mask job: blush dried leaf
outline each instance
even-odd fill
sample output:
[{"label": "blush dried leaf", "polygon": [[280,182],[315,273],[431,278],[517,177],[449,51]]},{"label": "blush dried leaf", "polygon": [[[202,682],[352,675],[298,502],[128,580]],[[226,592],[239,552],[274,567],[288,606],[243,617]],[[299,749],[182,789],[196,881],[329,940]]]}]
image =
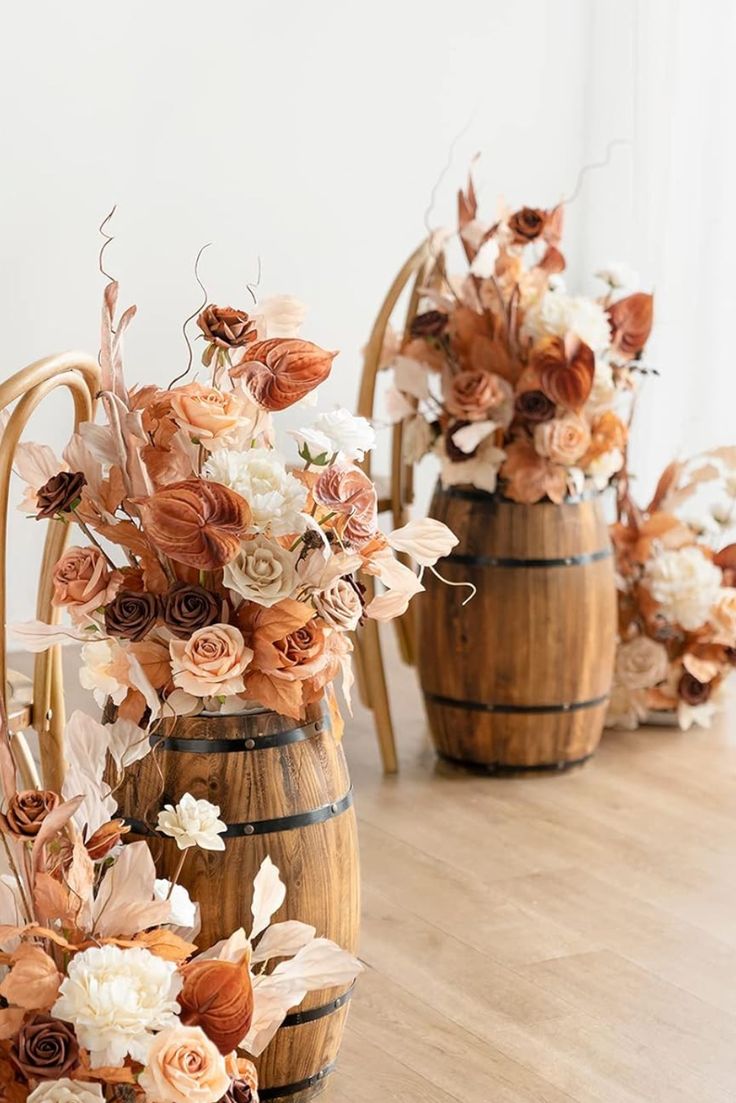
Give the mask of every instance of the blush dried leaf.
[{"label": "blush dried leaf", "polygon": [[279,411],[287,408],[306,396],[328,377],[336,352],[329,352],[308,341],[295,338],[272,338],[257,342],[248,348],[242,360],[235,365],[230,373],[233,380],[242,380],[256,403],[267,411]]},{"label": "blush dried leaf", "polygon": [[13,954],[11,969],[0,985],[0,993],[9,1003],[30,1010],[48,1010],[56,1000],[62,978],[53,960],[40,946],[23,942]]}]

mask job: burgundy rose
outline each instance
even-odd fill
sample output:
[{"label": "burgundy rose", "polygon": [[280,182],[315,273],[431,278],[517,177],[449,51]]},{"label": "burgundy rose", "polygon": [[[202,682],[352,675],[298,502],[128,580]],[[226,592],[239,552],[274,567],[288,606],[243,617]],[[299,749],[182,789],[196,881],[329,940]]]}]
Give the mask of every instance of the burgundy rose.
[{"label": "burgundy rose", "polygon": [[514,244],[526,244],[537,239],[543,232],[547,218],[546,212],[540,209],[523,207],[510,217],[508,225],[513,234]]},{"label": "burgundy rose", "polygon": [[546,421],[554,417],[556,408],[554,403],[540,390],[528,390],[517,395],[515,402],[515,413],[520,417],[530,422],[538,423]]},{"label": "burgundy rose", "polygon": [[24,1075],[31,1079],[49,1080],[63,1078],[79,1061],[79,1046],[71,1025],[48,1015],[37,1013],[22,1026],[18,1035],[13,1052],[13,1058],[17,1066]]},{"label": "burgundy rose", "polygon": [[221,621],[221,602],[216,595],[199,585],[181,582],[174,585],[163,599],[163,619],[165,624],[177,638],[187,639],[198,629],[210,626]]},{"label": "burgundy rose", "polygon": [[410,327],[410,334],[411,338],[437,337],[441,335],[447,327],[448,319],[448,315],[438,310],[431,310],[416,316],[413,320]]},{"label": "burgundy rose", "polygon": [[230,307],[222,307],[212,304],[208,304],[197,319],[197,324],[204,334],[207,341],[221,348],[230,349],[244,346],[256,340],[257,334],[255,323],[246,312]]},{"label": "burgundy rose", "polygon": [[711,692],[711,687],[710,683],[702,683],[687,671],[684,671],[678,683],[678,694],[681,699],[691,706],[696,706],[704,703],[709,699]]},{"label": "burgundy rose", "polygon": [[37,506],[37,519],[47,519],[68,512],[80,498],[82,489],[86,484],[86,477],[80,472],[63,471],[52,477],[38,490],[36,498]]},{"label": "burgundy rose", "polygon": [[106,608],[104,617],[106,630],[109,635],[137,641],[143,638],[154,626],[159,616],[160,609],[158,596],[149,593],[126,590],[120,592]]}]

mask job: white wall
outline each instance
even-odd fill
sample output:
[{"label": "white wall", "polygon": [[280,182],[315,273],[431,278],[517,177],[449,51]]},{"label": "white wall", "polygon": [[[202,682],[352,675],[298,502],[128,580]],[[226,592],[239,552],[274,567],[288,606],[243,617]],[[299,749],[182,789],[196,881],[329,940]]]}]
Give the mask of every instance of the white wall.
[{"label": "white wall", "polygon": [[[423,236],[423,212],[457,134],[452,166],[439,188],[433,223],[452,221],[453,195],[474,152],[484,153],[477,175],[489,208],[503,191],[511,203],[549,204],[572,191],[581,165],[601,159],[611,138],[633,138],[635,0],[467,0],[414,2],[315,0],[285,2],[131,0],[115,5],[86,0],[68,4],[39,1],[6,9],[0,62],[5,168],[0,178],[0,214],[3,375],[51,351],[77,346],[95,351],[102,280],[97,271],[97,225],[114,202],[119,205],[106,264],[122,283],[122,299],[140,307],[128,344],[127,377],[165,384],[184,364],[180,325],[199,300],[191,269],[198,246],[213,241],[200,270],[214,300],[247,304],[244,285],[255,277],[258,255],[263,265],[262,294],[291,291],[311,306],[304,336],[342,351],[321,401],[352,404],[359,379],[360,351],[380,299],[404,257]],[[609,168],[589,174],[568,215],[570,268],[625,256],[635,246],[635,147],[614,150]],[[35,576],[28,549],[35,525],[19,518],[14,527],[9,619],[32,615]],[[58,408],[44,410],[33,436],[62,445],[64,434]],[[646,244],[633,259],[647,271]]]}]

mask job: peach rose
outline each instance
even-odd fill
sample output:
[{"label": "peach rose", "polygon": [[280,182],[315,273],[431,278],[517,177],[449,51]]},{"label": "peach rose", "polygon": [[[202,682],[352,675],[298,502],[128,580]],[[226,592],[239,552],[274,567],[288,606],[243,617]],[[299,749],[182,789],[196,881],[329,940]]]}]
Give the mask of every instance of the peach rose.
[{"label": "peach rose", "polygon": [[231,432],[241,424],[244,418],[244,404],[237,394],[224,392],[195,382],[170,391],[170,411],[177,423],[206,448],[212,448],[217,439]]},{"label": "peach rose", "polygon": [[377,499],[375,487],[369,478],[360,468],[348,463],[339,463],[327,468],[317,479],[312,492],[315,500],[330,511],[345,518],[343,534],[346,539],[359,548],[365,545],[374,536],[377,526]]},{"label": "peach rose", "polygon": [[52,577],[54,593],[53,602],[54,606],[67,608],[73,620],[83,620],[96,609],[109,603],[114,597],[122,583],[122,576],[117,572],[110,571],[101,552],[96,547],[70,547],[55,565]]},{"label": "peach rose", "polygon": [[161,1031],[154,1039],[148,1054],[148,1062],[139,1080],[140,1087],[145,1091],[148,1099],[161,1103],[217,1103],[229,1089],[231,1080],[222,1055],[199,1027],[174,1026]]},{"label": "peach rose", "polygon": [[444,394],[444,404],[448,412],[461,419],[471,421],[484,420],[489,410],[501,406],[511,399],[513,393],[510,384],[499,375],[482,369],[462,371],[445,379]]},{"label": "peach rose", "polygon": [[553,419],[537,424],[534,433],[534,444],[539,453],[554,462],[568,466],[575,464],[587,450],[590,443],[590,431],[585,421],[577,415],[570,413],[562,417]]},{"label": "peach rose", "polygon": [[727,647],[736,647],[736,587],[722,587],[717,600],[712,609],[709,620],[715,632],[714,641]]},{"label": "peach rose", "polygon": [[169,645],[172,662],[173,679],[175,686],[196,697],[231,696],[244,691],[243,675],[253,657],[253,650],[247,647],[240,631],[232,625],[217,624],[196,630],[188,640],[171,640]]}]

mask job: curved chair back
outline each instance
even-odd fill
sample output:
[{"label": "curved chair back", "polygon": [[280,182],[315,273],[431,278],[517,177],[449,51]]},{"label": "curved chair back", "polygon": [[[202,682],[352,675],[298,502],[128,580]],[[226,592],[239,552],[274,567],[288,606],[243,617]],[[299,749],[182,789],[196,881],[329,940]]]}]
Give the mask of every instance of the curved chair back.
[{"label": "curved chair back", "polygon": [[[23,728],[34,727],[38,735],[42,785],[59,791],[64,775],[63,733],[65,721],[61,653],[58,646],[36,656],[31,694],[23,695],[18,678],[12,676],[10,689],[7,666],[6,597],[8,582],[8,521],[11,473],[16,449],[27,422],[43,400],[55,390],[64,389],[70,393],[73,403],[75,431],[83,421],[92,420],[99,383],[99,366],[93,358],[81,352],[69,352],[44,358],[19,371],[0,384],[0,412],[14,405],[0,439],[0,625],[0,705],[3,719],[11,733],[11,745],[17,766],[26,784],[36,787],[39,782],[34,763],[22,734]],[[52,624],[59,618],[53,603],[52,571],[66,544],[69,525],[51,520],[48,525],[39,580],[36,617]]]}]

